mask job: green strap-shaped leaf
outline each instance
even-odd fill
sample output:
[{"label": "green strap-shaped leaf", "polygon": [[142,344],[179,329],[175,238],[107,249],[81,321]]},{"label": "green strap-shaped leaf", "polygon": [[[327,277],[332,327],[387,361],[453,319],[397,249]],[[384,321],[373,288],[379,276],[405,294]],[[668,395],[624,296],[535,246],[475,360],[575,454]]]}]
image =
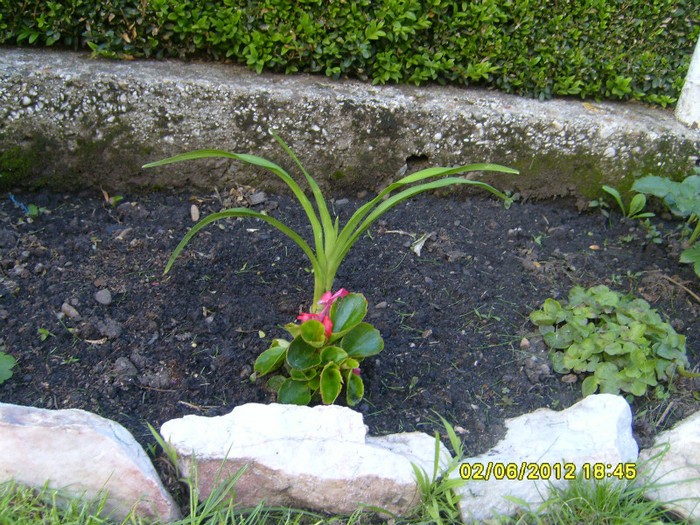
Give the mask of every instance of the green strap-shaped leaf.
[{"label": "green strap-shaped leaf", "polygon": [[310,260],[314,269],[314,272],[322,270],[313,252],[306,242],[295,232],[279,221],[273,218],[258,212],[244,208],[234,208],[208,215],[189,230],[175,249],[172,254],[165,268],[164,274],[167,274],[178,256],[193,236],[206,226],[211,223],[218,220],[229,217],[241,216],[257,218],[269,223],[287,235],[298,244]]},{"label": "green strap-shaped leaf", "polygon": [[237,154],[215,149],[203,149],[178,155],[170,158],[144,165],[143,168],[148,168],[186,160],[220,157],[235,159],[267,169],[283,180],[291,189],[303,207],[312,226],[315,244],[319,259],[324,258],[321,262],[325,267],[325,254],[323,254],[323,233],[321,225],[310,201],[296,182],[285,170],[276,164],[263,158],[247,154]]},{"label": "green strap-shaped leaf", "polygon": [[[338,266],[356,240],[368,229],[371,224],[386,212],[404,200],[423,192],[451,185],[462,184],[472,185],[488,191],[500,197],[507,203],[511,201],[508,197],[488,184],[478,181],[469,180],[457,177],[448,177],[431,182],[408,188],[382,202],[374,209],[354,232],[350,228],[352,218],[340,233],[335,252],[329,258],[330,271],[334,274]],[[498,171],[516,172],[507,168],[503,168]],[[363,206],[358,212],[364,208]]]},{"label": "green strap-shaped leaf", "polygon": [[[353,215],[341,232],[338,241],[341,245],[347,241],[360,223],[371,210],[393,191],[406,185],[416,183],[426,179],[451,175],[468,171],[494,171],[515,174],[520,173],[516,170],[495,164],[483,163],[478,163],[453,168],[437,167],[429,168],[409,175],[390,185],[378,194],[375,198],[358,209]],[[420,190],[424,185],[414,187],[418,189],[417,193],[424,190]]]}]

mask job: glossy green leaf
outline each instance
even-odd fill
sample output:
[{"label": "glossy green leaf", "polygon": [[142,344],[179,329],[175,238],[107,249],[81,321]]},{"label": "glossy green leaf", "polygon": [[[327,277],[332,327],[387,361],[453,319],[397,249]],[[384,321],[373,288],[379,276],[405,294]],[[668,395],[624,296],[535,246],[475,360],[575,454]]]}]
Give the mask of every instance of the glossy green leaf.
[{"label": "glossy green leaf", "polygon": [[351,357],[347,357],[340,362],[340,367],[343,369],[353,369],[358,368],[360,365],[360,361]]},{"label": "glossy green leaf", "polygon": [[339,363],[347,357],[347,353],[341,348],[337,346],[327,346],[321,350],[321,362],[323,363],[334,362]]},{"label": "glossy green leaf", "polygon": [[318,365],[321,361],[320,355],[317,349],[307,343],[299,336],[292,341],[287,351],[287,362],[290,367],[300,370],[304,370]]},{"label": "glossy green leaf", "polygon": [[276,393],[278,393],[282,385],[286,379],[284,376],[279,375],[275,375],[268,380],[266,384],[266,388]]},{"label": "glossy green leaf", "polygon": [[323,346],[326,341],[326,333],[325,328],[321,322],[317,320],[309,320],[302,323],[300,330],[300,334],[303,340],[310,345],[316,348]]},{"label": "glossy green leaf", "polygon": [[286,379],[279,389],[278,398],[279,403],[285,404],[308,405],[311,400],[311,392],[306,382],[289,379]]},{"label": "glossy green leaf", "polygon": [[284,326],[284,328],[292,337],[293,338],[300,336],[301,330],[301,328],[299,324],[291,323],[289,323]]},{"label": "glossy green leaf", "polygon": [[0,352],[0,383],[1,383],[9,379],[13,374],[12,368],[16,365],[16,361],[14,357],[4,352]]},{"label": "glossy green leaf", "polygon": [[341,347],[347,352],[349,356],[357,358],[363,358],[377,354],[383,349],[384,343],[378,331],[368,323],[360,323],[344,336],[341,343]]},{"label": "glossy green leaf", "polygon": [[339,395],[342,388],[342,377],[337,363],[329,362],[323,369],[320,375],[320,391],[322,400],[324,404],[332,404]]},{"label": "glossy green leaf", "polygon": [[295,380],[303,381],[307,382],[309,381],[318,375],[316,368],[310,368],[303,370],[299,370],[292,367],[289,371],[290,377]]},{"label": "glossy green leaf", "polygon": [[696,275],[700,276],[700,246],[695,246],[683,251],[680,256],[680,262],[686,264],[692,264],[694,271]]},{"label": "glossy green leaf", "polygon": [[[254,367],[256,373],[261,376],[278,369],[284,363],[289,342],[283,340],[275,339],[271,347],[259,355],[255,362]],[[282,342],[287,344],[279,344]]]},{"label": "glossy green leaf", "polygon": [[598,388],[599,380],[594,376],[587,376],[582,383],[582,396],[585,397],[589,395],[594,394]]},{"label": "glossy green leaf", "polygon": [[351,293],[335,302],[331,307],[330,316],[333,326],[333,330],[334,334],[344,333],[360,323],[367,313],[367,302],[363,295],[359,294]]},{"label": "glossy green leaf", "polygon": [[361,401],[364,395],[364,386],[363,381],[359,375],[353,373],[352,370],[348,370],[345,375],[346,381],[346,399],[348,406],[355,406]]}]

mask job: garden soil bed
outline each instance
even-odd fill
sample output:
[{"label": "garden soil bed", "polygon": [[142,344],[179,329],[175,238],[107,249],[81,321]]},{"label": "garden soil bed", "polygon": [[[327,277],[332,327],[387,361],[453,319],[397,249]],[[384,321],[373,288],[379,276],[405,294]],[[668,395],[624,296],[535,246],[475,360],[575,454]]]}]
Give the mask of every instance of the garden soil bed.
[{"label": "garden soil bed", "polygon": [[[15,201],[45,209],[32,221],[8,194],[0,198],[0,347],[17,359],[13,377],[0,386],[0,401],[51,409],[80,408],[120,422],[145,446],[154,442],[147,428],[188,414],[221,415],[246,402],[273,403],[264,380],[250,381],[254,359],[276,338],[287,335],[281,327],[309,308],[314,284],[308,260],[292,241],[264,222],[249,219],[220,221],[197,235],[166,277],[162,273],[170,254],[190,226],[192,204],[204,215],[228,207],[255,204],[309,238],[310,226],[291,196],[261,195],[248,187],[214,193],[127,195],[114,207],[96,190],[70,195],[45,191],[15,193]],[[503,420],[544,407],[561,410],[581,399],[581,383],[549,372],[544,345],[536,336],[527,315],[547,298],[565,299],[572,285],[604,285],[648,299],[686,338],[690,365],[697,367],[700,356],[700,305],[679,284],[699,294],[699,280],[689,267],[678,265],[678,223],[652,218],[662,235],[662,244],[649,243],[640,223],[578,210],[573,202],[517,203],[507,210],[499,201],[478,196],[441,198],[422,195],[397,206],[363,235],[342,264],[334,286],[365,294],[370,306],[367,318],[384,336],[385,351],[361,364],[367,394],[359,406],[372,435],[415,430],[445,433],[437,414],[456,426],[469,456],[485,452],[504,435]],[[668,399],[647,398],[634,401],[635,435],[642,447],[660,430],[698,410],[697,379],[676,382]],[[352,197],[332,204],[342,223],[365,200]],[[430,234],[419,255],[410,246],[424,234]]]}]

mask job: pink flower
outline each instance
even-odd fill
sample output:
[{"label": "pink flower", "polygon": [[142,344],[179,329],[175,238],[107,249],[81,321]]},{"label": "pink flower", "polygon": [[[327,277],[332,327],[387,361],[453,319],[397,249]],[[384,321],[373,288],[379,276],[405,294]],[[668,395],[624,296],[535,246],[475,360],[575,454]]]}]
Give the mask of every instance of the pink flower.
[{"label": "pink flower", "polygon": [[334,295],[329,291],[324,293],[318,302],[323,308],[321,312],[317,314],[313,313],[301,313],[296,319],[302,322],[302,323],[309,320],[316,320],[322,323],[325,329],[326,336],[331,337],[333,325],[329,315],[330,309],[332,305],[336,300],[350,294],[346,289],[340,288]]},{"label": "pink flower", "polygon": [[354,368],[352,371],[352,373],[359,376],[361,372],[361,369],[359,368]]},{"label": "pink flower", "polygon": [[296,319],[305,322],[311,320],[316,320],[322,323],[325,329],[326,337],[330,337],[332,333],[332,322],[329,316],[327,315],[308,313],[301,313]]},{"label": "pink flower", "polygon": [[349,294],[349,292],[343,288],[340,288],[334,295],[329,291],[325,292],[317,303],[323,307],[322,314],[327,315],[330,310],[331,305],[338,299],[343,297]]}]

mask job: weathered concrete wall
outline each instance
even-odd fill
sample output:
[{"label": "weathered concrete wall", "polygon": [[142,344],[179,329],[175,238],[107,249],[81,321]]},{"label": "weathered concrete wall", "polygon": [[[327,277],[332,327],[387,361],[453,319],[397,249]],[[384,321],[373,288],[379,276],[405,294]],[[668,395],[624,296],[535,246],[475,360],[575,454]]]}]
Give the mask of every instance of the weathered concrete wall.
[{"label": "weathered concrete wall", "polygon": [[575,100],[535,101],[483,90],[439,87],[373,86],[353,81],[333,81],[324,77],[257,75],[243,68],[223,64],[141,61],[112,61],[92,59],[83,54],[38,50],[0,49],[0,171],[6,184],[45,184],[64,186],[101,186],[109,190],[188,186],[221,188],[241,181],[263,187],[275,177],[233,161],[194,161],[148,170],[139,168],[145,163],[194,149],[215,148],[267,157],[295,173],[294,165],[266,131],[273,126],[325,189],[336,195],[362,189],[375,190],[405,172],[431,165],[456,165],[474,162],[496,162],[521,169],[520,176],[494,175],[488,179],[499,187],[535,197],[572,194],[590,196],[604,183],[623,189],[630,186],[634,178],[648,174],[686,176],[696,161],[700,147],[700,131],[685,128],[673,119],[673,113],[636,104],[586,103]]}]

